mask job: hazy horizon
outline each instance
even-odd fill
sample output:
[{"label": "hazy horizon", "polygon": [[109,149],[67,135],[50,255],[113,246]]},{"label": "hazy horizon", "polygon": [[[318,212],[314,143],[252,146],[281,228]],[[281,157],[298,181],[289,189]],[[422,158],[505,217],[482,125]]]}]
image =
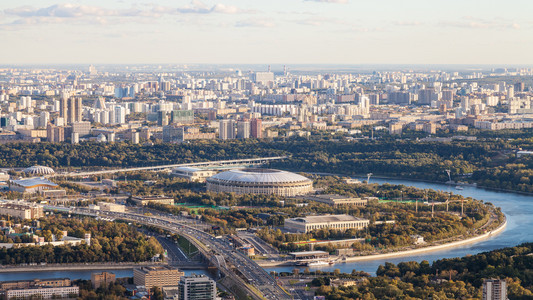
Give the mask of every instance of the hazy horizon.
[{"label": "hazy horizon", "polygon": [[529,65],[533,64],[533,22],[530,17],[531,2],[526,0],[512,0],[504,2],[495,0],[439,1],[415,0],[397,1],[391,0],[373,1],[351,0],[272,0],[268,1],[228,0],[131,1],[73,0],[69,2],[57,0],[9,0],[0,2],[0,33],[3,43],[0,53],[0,64],[161,64],[168,62],[179,64],[253,64],[260,62],[275,64],[377,65],[384,64],[420,65]]}]

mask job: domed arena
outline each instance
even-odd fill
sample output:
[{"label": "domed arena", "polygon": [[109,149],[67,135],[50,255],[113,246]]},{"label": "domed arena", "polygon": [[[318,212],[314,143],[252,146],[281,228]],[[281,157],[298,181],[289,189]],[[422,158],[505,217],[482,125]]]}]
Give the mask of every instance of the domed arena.
[{"label": "domed arena", "polygon": [[232,192],[238,194],[272,194],[282,196],[295,196],[310,193],[313,189],[312,184],[312,180],[300,175],[282,170],[249,168],[251,169],[238,169],[226,171],[213,176],[207,179],[207,190],[215,192]]},{"label": "domed arena", "polygon": [[55,172],[52,168],[44,166],[34,166],[24,169],[24,172],[29,175],[35,176],[50,175],[54,174]]}]

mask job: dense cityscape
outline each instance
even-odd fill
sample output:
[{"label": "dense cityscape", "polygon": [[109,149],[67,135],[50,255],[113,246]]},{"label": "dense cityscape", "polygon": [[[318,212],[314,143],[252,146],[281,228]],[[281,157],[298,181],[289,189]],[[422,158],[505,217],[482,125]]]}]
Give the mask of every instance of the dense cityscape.
[{"label": "dense cityscape", "polygon": [[0,122],[0,299],[181,300],[221,300],[478,299],[482,300],[533,299],[533,119],[533,68],[530,61],[532,30],[527,1],[512,0],[504,5],[449,0],[445,4],[434,1],[277,0],[265,1],[226,0],[137,2],[125,1],[7,1],[0,3]]}]

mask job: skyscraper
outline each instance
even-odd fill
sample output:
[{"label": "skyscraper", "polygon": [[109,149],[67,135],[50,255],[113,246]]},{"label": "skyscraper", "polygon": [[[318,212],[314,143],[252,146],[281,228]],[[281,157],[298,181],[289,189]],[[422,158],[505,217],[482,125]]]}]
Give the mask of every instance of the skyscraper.
[{"label": "skyscraper", "polygon": [[253,118],[251,121],[251,128],[250,133],[253,138],[262,138],[262,121],[261,119]]},{"label": "skyscraper", "polygon": [[180,300],[214,300],[216,297],[216,284],[213,280],[203,275],[196,276],[194,275],[192,276],[184,276],[180,278],[178,290],[178,296]]}]

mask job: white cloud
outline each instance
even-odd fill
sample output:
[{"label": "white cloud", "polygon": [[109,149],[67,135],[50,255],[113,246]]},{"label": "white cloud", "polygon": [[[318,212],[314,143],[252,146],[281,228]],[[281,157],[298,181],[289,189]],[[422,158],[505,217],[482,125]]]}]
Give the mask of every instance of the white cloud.
[{"label": "white cloud", "polygon": [[393,23],[394,25],[403,26],[419,26],[424,25],[424,23],[416,21],[397,21]]},{"label": "white cloud", "polygon": [[515,29],[521,29],[520,24],[507,20],[501,18],[491,19],[484,19],[468,16],[463,18],[463,20],[455,21],[444,21],[439,23],[440,26],[456,27],[460,28],[481,29],[492,29],[496,30]]},{"label": "white cloud", "polygon": [[310,2],[314,2],[331,3],[344,4],[348,3],[348,0],[305,0],[304,1]]},{"label": "white cloud", "polygon": [[198,0],[193,0],[190,5],[183,7],[177,9],[177,12],[187,14],[187,13],[202,14],[218,13],[227,14],[234,14],[250,12],[251,11],[246,11],[234,6],[218,3],[211,7],[208,6],[202,2]]},{"label": "white cloud", "polygon": [[275,27],[275,24],[272,22],[268,20],[260,19],[248,19],[246,20],[240,21],[235,24],[236,27],[261,27],[266,28]]}]

